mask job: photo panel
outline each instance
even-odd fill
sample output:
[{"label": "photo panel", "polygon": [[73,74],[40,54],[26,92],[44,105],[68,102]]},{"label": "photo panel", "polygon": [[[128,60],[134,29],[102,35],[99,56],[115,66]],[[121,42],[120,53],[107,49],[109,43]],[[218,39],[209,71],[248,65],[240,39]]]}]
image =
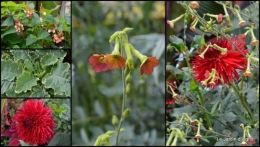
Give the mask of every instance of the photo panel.
[{"label": "photo panel", "polygon": [[89,1],[85,2],[81,1],[72,1],[73,34],[72,55],[73,60],[72,111],[73,116],[72,123],[72,145],[81,146],[106,145],[139,146],[146,145],[157,146],[165,146],[165,22],[165,2],[161,1],[150,2],[146,1],[139,2],[135,1]]},{"label": "photo panel", "polygon": [[1,4],[1,49],[62,49],[71,49],[71,40],[72,42],[71,33],[71,1],[2,1]]},{"label": "photo panel", "polygon": [[62,99],[46,98],[32,99],[28,98],[24,99],[11,99],[1,98],[1,146],[71,146],[71,99]]},{"label": "photo panel", "polygon": [[1,97],[8,98],[23,98],[21,97],[30,98],[55,97],[56,98],[60,97],[62,98],[66,97],[71,98],[71,50],[46,50],[48,49],[40,50],[20,50],[16,49],[14,50],[1,50]]}]

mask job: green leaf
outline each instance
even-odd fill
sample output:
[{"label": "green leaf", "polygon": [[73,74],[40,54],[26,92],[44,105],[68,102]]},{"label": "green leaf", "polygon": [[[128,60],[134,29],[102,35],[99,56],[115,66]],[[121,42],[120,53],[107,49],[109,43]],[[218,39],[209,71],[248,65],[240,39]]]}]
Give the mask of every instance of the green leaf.
[{"label": "green leaf", "polygon": [[177,52],[181,52],[181,54],[184,50],[184,43],[182,39],[177,37],[178,36],[173,35],[169,37],[169,39],[171,43],[171,44],[175,49]]},{"label": "green leaf", "polygon": [[46,54],[46,55],[42,57],[40,61],[42,66],[47,66],[55,64],[58,60],[56,56],[55,57],[54,53],[50,53]]},{"label": "green leaf", "polygon": [[6,61],[1,61],[1,81],[7,79],[5,80],[11,81],[15,79],[13,78],[20,76],[22,73],[22,67],[17,63],[11,60],[4,60]]},{"label": "green leaf", "polygon": [[4,94],[7,90],[12,88],[15,82],[10,81],[6,80],[1,80],[1,94]]},{"label": "green leaf", "polygon": [[195,80],[190,80],[190,86],[191,90],[193,90],[194,91],[198,89],[197,82],[196,84]]},{"label": "green leaf", "polygon": [[205,43],[204,35],[200,36],[202,35],[195,35],[194,40],[195,43],[199,45],[199,48],[202,48]]},{"label": "green leaf", "polygon": [[186,112],[184,113],[194,112],[198,109],[192,105],[188,105],[180,108],[174,108],[174,113],[171,115],[176,117],[177,116],[181,116],[182,114],[182,113]]},{"label": "green leaf", "polygon": [[50,97],[50,96],[46,91],[44,88],[34,87],[32,92],[30,96],[31,97]]},{"label": "green leaf", "polygon": [[171,65],[166,65],[166,70],[170,70],[172,73],[177,74],[183,74],[183,71]]},{"label": "green leaf", "polygon": [[36,85],[37,85],[37,80],[38,82],[39,78],[36,78],[30,74],[31,73],[25,71],[20,77],[18,77],[15,89],[16,94],[17,93],[26,92],[28,90],[32,90],[32,87]]},{"label": "green leaf", "polygon": [[24,63],[25,67],[31,71],[35,71],[34,70],[33,66],[30,60],[26,59],[25,58]]},{"label": "green leaf", "polygon": [[21,48],[17,45],[14,45],[12,48],[14,49],[19,48]]},{"label": "green leaf", "polygon": [[37,36],[38,36],[38,39],[44,39],[48,37],[49,35],[49,34],[46,30],[43,30],[39,31],[39,32]]},{"label": "green leaf", "polygon": [[33,13],[32,21],[32,25],[36,25],[41,24],[41,22],[38,14],[37,13]]},{"label": "green leaf", "polygon": [[45,86],[45,88],[52,88],[54,91],[54,95],[61,95],[65,94],[67,96],[71,96],[70,78],[70,74],[69,70],[70,66],[68,63],[64,63],[58,62],[53,67],[50,74],[45,75],[45,76],[42,81],[42,82]]},{"label": "green leaf", "polygon": [[3,39],[5,35],[16,33],[16,30],[14,26],[12,26],[3,33],[1,33],[1,38]]},{"label": "green leaf", "polygon": [[11,16],[7,17],[7,18],[1,25],[2,27],[5,26],[13,25],[14,21],[13,22],[13,18],[14,17]]},{"label": "green leaf", "polygon": [[9,34],[5,35],[5,36],[4,40],[8,40],[6,41],[10,42],[10,44],[17,44],[23,41],[16,33],[11,33],[13,34]]},{"label": "green leaf", "polygon": [[31,9],[34,9],[35,7],[34,3],[30,3],[29,6]]},{"label": "green leaf", "polygon": [[28,58],[29,58],[29,54],[28,50],[11,50],[10,52],[12,53],[14,57],[14,61],[16,61],[16,62],[21,59],[24,60]]},{"label": "green leaf", "polygon": [[54,24],[56,23],[56,22],[55,18],[51,15],[50,15],[46,17],[46,21],[48,21]]},{"label": "green leaf", "polygon": [[15,86],[11,87],[10,89],[6,90],[6,95],[9,97],[31,97],[31,92],[25,92],[27,93],[23,92],[19,93],[20,94],[16,93],[15,92],[14,88],[15,90]]},{"label": "green leaf", "polygon": [[23,146],[31,146],[31,145],[26,143],[22,140],[19,140],[19,141],[22,147]]},{"label": "green leaf", "polygon": [[26,38],[26,46],[30,45],[37,41],[37,37],[31,34]]},{"label": "green leaf", "polygon": [[49,142],[48,146],[57,146],[60,141],[61,138],[60,137],[62,133],[60,132],[56,132],[54,136],[50,142]]},{"label": "green leaf", "polygon": [[236,118],[237,117],[233,112],[229,112],[225,114],[224,119],[226,122],[233,122]]}]

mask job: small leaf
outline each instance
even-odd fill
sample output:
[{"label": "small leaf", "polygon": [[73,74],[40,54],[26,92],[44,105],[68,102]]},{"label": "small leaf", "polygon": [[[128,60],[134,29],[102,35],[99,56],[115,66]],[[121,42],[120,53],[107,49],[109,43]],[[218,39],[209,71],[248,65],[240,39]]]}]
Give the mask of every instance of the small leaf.
[{"label": "small leaf", "polygon": [[30,45],[37,41],[37,37],[31,34],[26,38],[26,46]]},{"label": "small leaf", "polygon": [[37,36],[38,36],[38,39],[44,39],[48,37],[49,35],[49,34],[46,30],[43,30],[39,31],[39,32]]},{"label": "small leaf", "polygon": [[32,87],[36,85],[37,85],[37,80],[38,82],[39,78],[35,78],[33,75],[32,77],[30,73],[25,71],[20,77],[18,77],[15,89],[16,94],[17,93],[26,92],[28,90],[32,90]]},{"label": "small leaf", "polygon": [[32,25],[36,25],[41,24],[41,22],[38,14],[37,13],[33,13],[32,21]]},{"label": "small leaf", "polygon": [[11,16],[7,17],[7,19],[1,24],[2,28],[4,26],[8,26],[13,25],[14,21],[13,22],[13,18],[14,17]]},{"label": "small leaf", "polygon": [[184,43],[182,39],[177,37],[178,36],[172,35],[172,37],[171,35],[169,39],[171,43],[175,49],[177,51],[182,53],[184,50]]},{"label": "small leaf", "polygon": [[202,48],[205,43],[204,35],[200,36],[202,35],[195,35],[194,40],[195,43],[199,45],[199,48]]},{"label": "small leaf", "polygon": [[17,45],[15,45],[11,48],[15,49],[16,48],[21,48]]},{"label": "small leaf", "polygon": [[170,70],[172,73],[177,74],[183,74],[183,71],[171,65],[166,65],[166,70]]},{"label": "small leaf", "polygon": [[42,57],[40,61],[42,66],[46,66],[53,65],[58,61],[57,57],[53,54],[55,53],[50,53],[46,54],[46,55]]},{"label": "small leaf", "polygon": [[25,58],[24,63],[25,67],[31,71],[35,71],[34,70],[33,66],[30,60],[26,59]]}]

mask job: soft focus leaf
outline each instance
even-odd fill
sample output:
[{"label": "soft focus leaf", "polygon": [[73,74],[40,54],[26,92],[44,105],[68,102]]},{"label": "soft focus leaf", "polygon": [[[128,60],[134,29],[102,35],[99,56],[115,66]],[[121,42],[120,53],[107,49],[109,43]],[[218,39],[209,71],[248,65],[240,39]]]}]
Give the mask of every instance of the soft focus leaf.
[{"label": "soft focus leaf", "polygon": [[36,85],[37,85],[37,81],[40,79],[33,76],[28,72],[23,72],[21,76],[19,77],[18,77],[15,89],[16,94],[17,93],[26,92],[28,90],[32,90],[32,87]]}]

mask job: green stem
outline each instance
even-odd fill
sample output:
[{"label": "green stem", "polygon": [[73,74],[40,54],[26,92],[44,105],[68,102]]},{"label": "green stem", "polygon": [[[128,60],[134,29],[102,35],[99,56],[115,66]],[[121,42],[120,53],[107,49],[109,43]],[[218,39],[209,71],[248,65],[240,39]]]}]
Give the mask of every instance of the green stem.
[{"label": "green stem", "polygon": [[[199,89],[198,88],[197,92],[198,90],[199,100],[201,104],[203,108],[204,106],[204,99]],[[205,116],[208,127],[210,127],[212,130],[212,127],[208,114],[204,112],[204,116]]]},{"label": "green stem", "polygon": [[245,108],[251,119],[251,120],[255,120],[253,118],[253,116],[250,109],[249,108],[244,98],[243,97],[242,93],[241,95],[238,89],[232,81],[231,84],[231,85],[234,89],[239,97],[240,101],[241,101],[244,108]]},{"label": "green stem", "polygon": [[[119,137],[120,129],[122,124],[123,118],[123,114],[125,107],[126,96],[125,91],[125,78],[124,71],[125,70],[121,69],[122,73],[122,77],[123,87],[123,96],[122,107],[120,120],[118,126],[116,133],[116,146],[117,146],[119,141]],[[120,49],[121,49],[121,55],[123,55],[122,49],[122,45]]]},{"label": "green stem", "polygon": [[166,146],[170,146],[170,142],[171,143],[174,136],[174,133],[176,132],[172,131],[170,136],[166,144]]}]

